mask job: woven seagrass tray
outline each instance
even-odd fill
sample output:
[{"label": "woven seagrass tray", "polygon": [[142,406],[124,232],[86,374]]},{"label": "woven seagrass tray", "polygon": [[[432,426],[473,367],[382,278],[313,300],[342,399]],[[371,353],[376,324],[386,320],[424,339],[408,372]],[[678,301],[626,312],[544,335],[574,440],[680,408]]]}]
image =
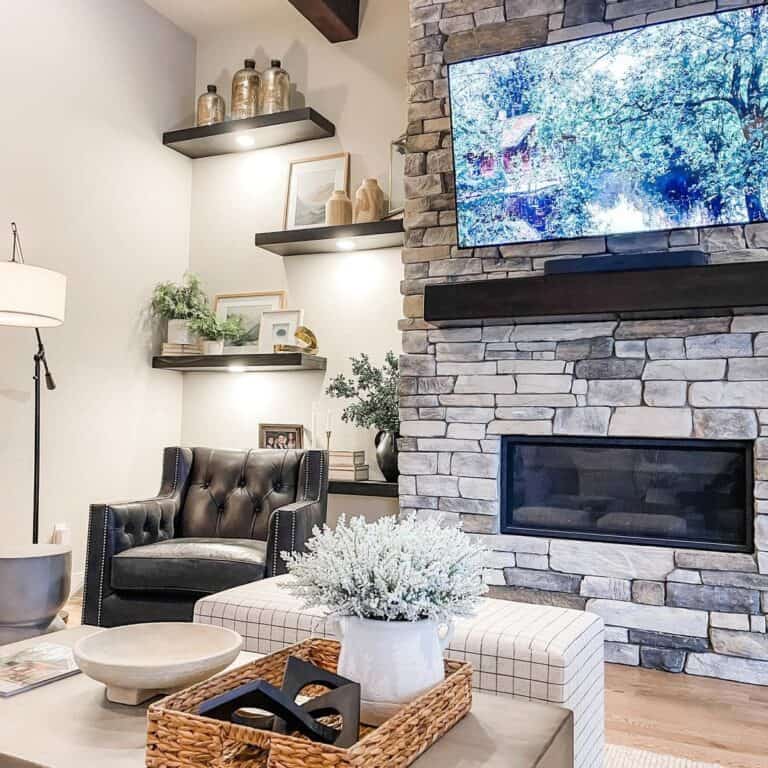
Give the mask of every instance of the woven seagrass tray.
[{"label": "woven seagrass tray", "polygon": [[[377,728],[362,726],[360,739],[352,748],[347,749],[316,743],[297,735],[281,735],[195,715],[201,702],[257,679],[264,679],[276,686],[281,686],[288,657],[294,656],[336,673],[340,647],[336,641],[310,639],[170,696],[151,706],[148,713],[148,734],[146,760],[147,768],[405,768],[445,734],[470,711],[472,700],[471,686],[472,668],[468,663],[445,661],[446,676],[444,682],[427,692]],[[320,693],[309,688],[306,692],[310,695]]]}]

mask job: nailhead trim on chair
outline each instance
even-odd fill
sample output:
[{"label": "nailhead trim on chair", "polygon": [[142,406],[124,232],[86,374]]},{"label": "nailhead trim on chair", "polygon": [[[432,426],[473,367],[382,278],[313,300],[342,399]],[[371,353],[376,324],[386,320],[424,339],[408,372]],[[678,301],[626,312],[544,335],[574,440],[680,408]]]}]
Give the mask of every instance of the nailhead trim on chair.
[{"label": "nailhead trim on chair", "polygon": [[274,576],[276,571],[278,552],[279,529],[280,515],[280,510],[275,510],[275,529],[272,566],[272,571],[271,576]]}]

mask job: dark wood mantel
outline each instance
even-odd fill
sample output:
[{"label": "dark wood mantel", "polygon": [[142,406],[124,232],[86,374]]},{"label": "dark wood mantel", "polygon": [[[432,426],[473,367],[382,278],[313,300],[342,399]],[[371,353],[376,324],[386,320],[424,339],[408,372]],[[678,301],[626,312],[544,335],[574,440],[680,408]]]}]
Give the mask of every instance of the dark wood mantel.
[{"label": "dark wood mantel", "polygon": [[703,313],[724,314],[734,309],[768,307],[768,260],[714,266],[590,273],[556,274],[523,278],[431,285],[425,291],[425,320],[437,325],[459,322],[521,318],[545,318],[553,320],[592,315],[605,315],[623,318],[663,316],[680,313],[695,315]]},{"label": "dark wood mantel", "polygon": [[315,26],[332,44],[357,39],[359,31],[360,0],[288,0],[291,4]]}]

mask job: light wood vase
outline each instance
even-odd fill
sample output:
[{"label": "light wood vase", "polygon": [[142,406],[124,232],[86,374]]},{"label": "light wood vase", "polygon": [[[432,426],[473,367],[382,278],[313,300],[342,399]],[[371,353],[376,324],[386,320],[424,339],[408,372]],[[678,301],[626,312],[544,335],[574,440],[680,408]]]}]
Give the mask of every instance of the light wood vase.
[{"label": "light wood vase", "polygon": [[354,222],[359,223],[376,222],[381,220],[383,214],[384,202],[384,194],[375,178],[369,178],[364,180],[356,194],[354,214]]},{"label": "light wood vase", "polygon": [[353,221],[353,209],[352,202],[344,190],[336,190],[326,204],[326,225],[331,226],[351,225]]}]

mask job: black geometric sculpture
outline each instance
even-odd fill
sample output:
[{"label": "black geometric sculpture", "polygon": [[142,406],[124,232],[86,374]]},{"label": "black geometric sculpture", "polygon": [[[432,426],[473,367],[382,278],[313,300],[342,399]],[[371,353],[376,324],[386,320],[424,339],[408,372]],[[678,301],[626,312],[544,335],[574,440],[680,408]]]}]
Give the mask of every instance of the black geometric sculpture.
[{"label": "black geometric sculpture", "polygon": [[[200,715],[279,733],[298,731],[312,740],[345,748],[358,742],[360,721],[360,685],[294,657],[289,657],[281,690],[263,680],[257,680],[203,702],[197,711]],[[300,692],[311,685],[321,685],[331,690],[298,706],[295,701]],[[316,718],[340,715],[343,720],[341,730],[324,725]],[[258,709],[272,714],[269,715],[250,713],[246,709]]]}]

